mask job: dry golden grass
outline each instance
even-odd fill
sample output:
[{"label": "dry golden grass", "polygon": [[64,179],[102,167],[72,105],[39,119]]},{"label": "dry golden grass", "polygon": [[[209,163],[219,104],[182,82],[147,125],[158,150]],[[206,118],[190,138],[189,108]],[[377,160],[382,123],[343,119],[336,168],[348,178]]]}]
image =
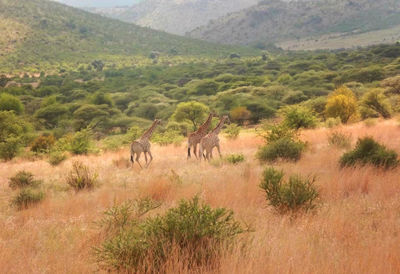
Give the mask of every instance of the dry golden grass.
[{"label": "dry golden grass", "polygon": [[[66,161],[56,168],[43,161],[30,162],[19,160],[0,164],[0,268],[2,273],[85,273],[98,271],[91,249],[101,241],[96,223],[102,216],[102,212],[114,203],[139,197],[150,197],[163,202],[162,210],[174,205],[182,198],[190,198],[197,194],[210,205],[233,209],[237,219],[251,225],[254,231],[241,237],[235,252],[224,255],[218,272],[228,273],[400,273],[400,168],[388,171],[383,171],[370,167],[340,170],[337,163],[342,151],[328,146],[327,137],[330,129],[318,129],[303,132],[302,138],[310,143],[309,149],[298,163],[281,163],[277,165],[289,174],[316,175],[320,198],[315,212],[295,217],[278,215],[268,207],[262,192],[258,187],[264,167],[254,160],[255,151],[263,141],[250,133],[243,134],[238,140],[222,142],[222,153],[244,153],[246,162],[234,166],[227,164],[217,167],[193,160],[187,161],[184,147],[178,148],[173,146],[153,148],[154,161],[148,169],[127,168],[124,159],[129,157],[128,149],[113,153],[109,152],[99,156],[80,156]],[[23,168],[44,181],[48,194],[45,202],[36,207],[22,211],[17,211],[8,205],[13,193],[8,186],[8,178]],[[340,130],[353,134],[353,144],[358,136],[371,135],[379,141],[400,152],[400,127],[393,121],[381,121],[371,128],[359,123]],[[64,179],[74,160],[80,160],[98,172],[101,186],[93,191],[76,193],[67,189]],[[186,272],[185,266],[176,258],[166,266],[170,273]]]}]

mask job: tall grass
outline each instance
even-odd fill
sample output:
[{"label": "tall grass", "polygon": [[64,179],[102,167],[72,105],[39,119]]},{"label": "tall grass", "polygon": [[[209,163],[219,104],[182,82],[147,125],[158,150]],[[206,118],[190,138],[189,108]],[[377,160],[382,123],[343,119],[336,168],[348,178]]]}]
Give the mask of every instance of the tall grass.
[{"label": "tall grass", "polygon": [[[398,230],[400,223],[397,212],[400,207],[400,195],[398,188],[399,169],[378,169],[368,166],[343,169],[329,163],[337,163],[343,152],[328,145],[327,128],[302,131],[301,139],[309,143],[310,147],[297,163],[283,162],[275,165],[276,169],[283,170],[285,174],[314,174],[318,177],[315,182],[321,203],[313,214],[299,214],[296,219],[288,215],[276,214],[272,207],[267,206],[264,192],[258,187],[265,167],[254,160],[254,155],[264,140],[244,131],[238,140],[221,140],[222,149],[228,154],[241,153],[246,157],[246,163],[238,165],[224,165],[220,168],[193,161],[187,161],[182,149],[172,146],[153,146],[154,165],[147,170],[116,168],[112,160],[129,156],[129,148],[116,152],[107,152],[101,155],[75,156],[73,160],[78,160],[98,173],[102,186],[91,191],[84,191],[77,195],[66,192],[64,179],[69,160],[63,165],[53,167],[43,161],[28,162],[22,160],[3,163],[0,168],[0,206],[3,210],[0,216],[0,269],[5,273],[66,273],[92,273],[100,270],[93,254],[92,246],[101,246],[108,232],[100,233],[96,224],[104,218],[103,212],[115,205],[150,195],[162,204],[142,217],[164,216],[169,208],[175,208],[181,199],[187,200],[197,194],[212,208],[229,208],[234,211],[236,220],[252,225],[252,232],[237,236],[237,245],[220,254],[218,261],[196,272],[241,273],[289,273],[298,271],[305,273],[330,273],[334,270],[343,273],[398,273],[400,269],[400,237]],[[39,207],[31,207],[26,211],[9,210],[9,197],[13,193],[7,184],[11,170],[29,170],[36,176],[44,179],[45,183],[54,185],[48,198]],[[346,134],[352,134],[353,138],[372,136],[379,143],[400,152],[400,134],[397,123],[391,120],[382,122],[371,128],[358,124],[346,126],[340,129]],[[188,254],[179,254],[175,245],[164,265],[165,273],[188,273]],[[180,177],[179,184],[171,177],[171,168]],[[143,262],[148,265],[153,262],[149,259]]]}]

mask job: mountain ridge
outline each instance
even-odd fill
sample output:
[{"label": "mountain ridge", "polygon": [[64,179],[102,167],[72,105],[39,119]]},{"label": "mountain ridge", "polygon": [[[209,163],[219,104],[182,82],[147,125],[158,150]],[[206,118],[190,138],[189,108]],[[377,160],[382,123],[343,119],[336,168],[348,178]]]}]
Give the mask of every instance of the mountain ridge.
[{"label": "mountain ridge", "polygon": [[206,25],[210,20],[214,20],[231,12],[238,11],[256,4],[259,0],[192,0],[188,1],[170,0],[146,0],[129,7],[116,7],[109,9],[88,9],[89,11],[94,12],[117,19],[124,21],[129,22],[174,34],[183,35],[199,26]]},{"label": "mountain ridge", "polygon": [[12,69],[25,68],[33,65],[38,69],[42,69],[44,62],[51,66],[56,66],[65,62],[71,63],[98,59],[110,59],[137,56],[148,58],[149,54],[155,51],[162,55],[179,56],[203,56],[226,57],[232,52],[251,53],[254,50],[235,47],[228,47],[178,36],[158,31],[152,30],[87,12],[82,10],[47,0],[0,0],[0,20],[5,23],[0,29],[0,44],[3,49],[0,53],[0,68],[11,67]]},{"label": "mountain ridge", "polygon": [[393,0],[384,0],[380,1],[366,0],[353,1],[349,0],[293,1],[289,2],[265,0],[252,7],[215,20],[206,26],[197,28],[187,35],[191,37],[224,44],[233,44],[248,45],[260,43],[274,43],[308,37],[337,33],[351,34],[384,29],[400,24],[400,2]]}]

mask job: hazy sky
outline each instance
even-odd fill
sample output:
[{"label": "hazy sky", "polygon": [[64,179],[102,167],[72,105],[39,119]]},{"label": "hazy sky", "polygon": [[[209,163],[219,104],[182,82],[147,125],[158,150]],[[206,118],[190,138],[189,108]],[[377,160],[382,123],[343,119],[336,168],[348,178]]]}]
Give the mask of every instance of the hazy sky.
[{"label": "hazy sky", "polygon": [[77,7],[110,7],[126,5],[131,5],[137,2],[139,2],[142,0],[55,0],[55,1],[63,3],[69,5]]}]

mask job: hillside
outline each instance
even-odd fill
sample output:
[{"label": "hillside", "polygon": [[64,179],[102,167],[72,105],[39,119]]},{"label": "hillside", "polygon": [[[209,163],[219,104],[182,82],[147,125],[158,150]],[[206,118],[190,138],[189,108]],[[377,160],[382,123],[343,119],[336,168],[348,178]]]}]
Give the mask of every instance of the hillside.
[{"label": "hillside", "polygon": [[150,28],[164,31],[175,34],[182,35],[200,26],[206,25],[210,21],[231,13],[244,9],[256,4],[259,0],[192,0],[188,1],[174,0],[146,0],[130,7],[98,9],[91,9],[92,11],[128,22],[132,22],[142,26],[150,27]]},{"label": "hillside", "polygon": [[[387,29],[400,24],[400,2],[393,0],[376,1],[372,0],[362,0],[358,1],[346,0],[295,1],[289,2],[267,0],[261,2],[257,5],[242,11],[234,13],[214,21],[204,27],[198,28],[190,33],[189,36],[215,42],[227,44],[239,44],[243,45],[256,44],[261,47],[263,43],[273,43],[293,40],[294,44],[298,39],[311,37],[315,40],[324,35],[334,34],[334,36],[343,35],[349,36],[367,32]],[[392,33],[384,37],[380,37],[379,42],[394,39]],[[357,46],[357,39],[352,43]]]},{"label": "hillside", "polygon": [[2,50],[0,54],[0,71],[34,68],[39,71],[44,70],[48,67],[64,63],[87,62],[97,58],[104,61],[136,56],[143,56],[147,58],[152,51],[157,51],[163,55],[200,56],[226,56],[233,51],[246,52],[230,47],[226,47],[176,36],[140,27],[86,12],[57,3],[44,0],[0,0],[0,43]]}]

